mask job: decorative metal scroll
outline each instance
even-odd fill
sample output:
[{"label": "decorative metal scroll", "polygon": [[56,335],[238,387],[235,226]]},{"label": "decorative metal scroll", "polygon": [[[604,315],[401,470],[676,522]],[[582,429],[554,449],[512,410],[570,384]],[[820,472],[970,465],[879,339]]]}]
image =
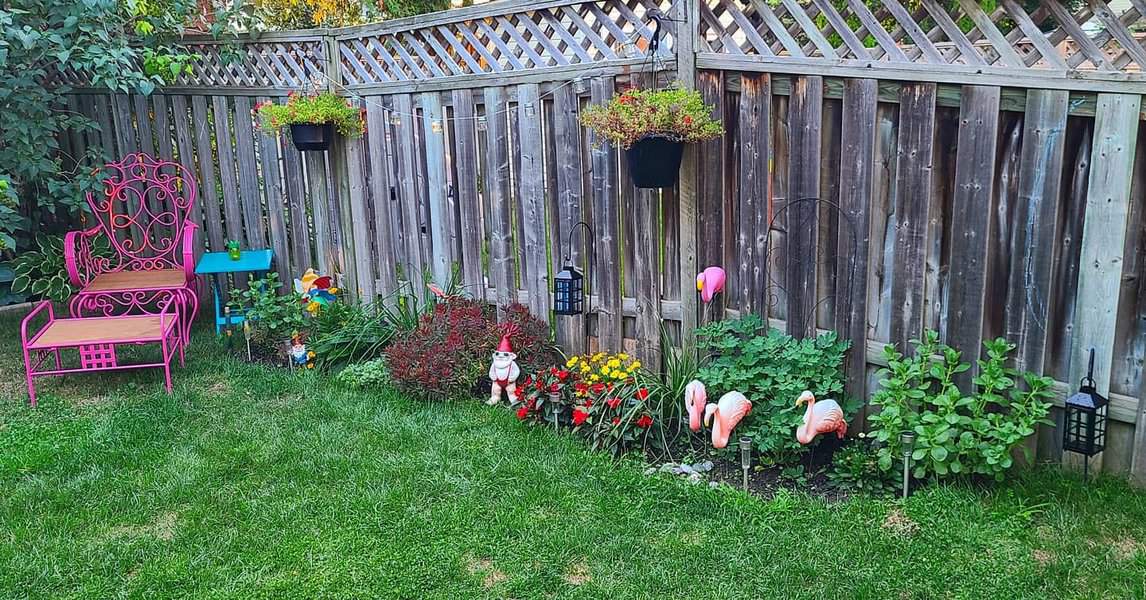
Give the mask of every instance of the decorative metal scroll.
[{"label": "decorative metal scroll", "polygon": [[[834,211],[839,220],[839,227],[847,229],[847,249],[837,248],[836,253],[846,250],[849,256],[856,256],[858,252],[859,237],[853,217],[834,201],[815,198],[804,198],[786,203],[776,210],[768,224],[768,231],[784,234],[786,245],[790,246],[793,231],[808,231],[819,216],[822,208],[826,207]],[[792,318],[790,298],[787,283],[783,277],[777,279],[776,270],[783,274],[789,271],[798,271],[820,265],[827,256],[825,245],[820,244],[818,238],[812,241],[815,245],[815,251],[812,255],[815,265],[804,264],[805,257],[793,256],[788,252],[773,252],[771,243],[765,245],[764,268],[764,298],[770,312],[778,306],[782,295],[785,299],[788,320]],[[821,305],[830,300],[834,302],[842,294],[837,285],[833,287],[832,293],[818,297],[812,304],[804,320],[799,323],[800,329],[814,331],[816,315]],[[856,273],[856,261],[848,261],[850,265],[846,285],[842,293],[846,297],[852,297],[855,291]],[[790,210],[793,206],[811,204],[813,209],[805,213],[805,218],[794,223],[784,218],[797,213]],[[787,221],[783,227],[776,223]]]}]

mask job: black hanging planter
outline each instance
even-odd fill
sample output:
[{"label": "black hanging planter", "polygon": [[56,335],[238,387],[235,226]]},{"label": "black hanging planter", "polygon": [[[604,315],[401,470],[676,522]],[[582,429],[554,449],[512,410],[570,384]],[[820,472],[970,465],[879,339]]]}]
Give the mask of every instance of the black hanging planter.
[{"label": "black hanging planter", "polygon": [[324,151],[329,148],[334,136],[334,127],[331,123],[319,124],[301,124],[290,124],[292,142],[299,151]]},{"label": "black hanging planter", "polygon": [[638,188],[662,188],[673,187],[678,182],[684,144],[662,136],[653,135],[642,138],[625,151],[630,176],[634,185]]}]

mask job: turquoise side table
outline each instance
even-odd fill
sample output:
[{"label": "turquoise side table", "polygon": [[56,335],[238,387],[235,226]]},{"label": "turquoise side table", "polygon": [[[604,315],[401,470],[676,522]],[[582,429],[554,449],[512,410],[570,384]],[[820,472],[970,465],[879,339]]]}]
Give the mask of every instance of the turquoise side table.
[{"label": "turquoise side table", "polygon": [[222,287],[218,277],[229,274],[252,273],[259,277],[270,271],[274,256],[272,249],[259,249],[257,250],[242,250],[239,260],[232,260],[226,252],[217,252],[205,253],[198,262],[195,270],[196,274],[209,276],[214,280],[213,293],[215,308],[215,326],[217,336],[225,325],[243,324],[246,316],[241,313],[232,313],[229,324],[223,313],[223,304],[220,297]]}]

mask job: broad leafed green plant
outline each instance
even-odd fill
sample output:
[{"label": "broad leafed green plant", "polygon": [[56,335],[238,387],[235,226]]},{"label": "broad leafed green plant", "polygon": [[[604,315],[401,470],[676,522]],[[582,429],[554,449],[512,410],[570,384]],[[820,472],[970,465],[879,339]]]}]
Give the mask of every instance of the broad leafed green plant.
[{"label": "broad leafed green plant", "polygon": [[1007,367],[1007,358],[1016,346],[1002,338],[984,342],[988,357],[978,361],[979,369],[973,392],[965,393],[956,384],[954,375],[970,370],[970,364],[961,361],[960,352],[940,342],[937,331],[927,331],[921,340],[914,340],[915,353],[908,358],[889,345],[883,350],[890,366],[882,371],[881,388],[870,402],[881,409],[869,417],[871,432],[882,445],[879,454],[879,466],[886,471],[895,468],[901,455],[900,433],[911,430],[916,436],[912,458],[914,462],[913,475],[917,478],[975,474],[1001,480],[1005,472],[1013,466],[1013,453],[1020,448],[1029,456],[1029,449],[1022,445],[1023,440],[1034,434],[1039,424],[1054,425],[1046,418],[1049,413],[1052,379]]},{"label": "broad leafed green plant", "polygon": [[794,461],[806,448],[795,439],[795,431],[802,422],[804,409],[796,407],[796,400],[803,390],[810,390],[820,399],[832,398],[838,401],[849,421],[859,407],[858,401],[843,397],[842,362],[849,343],[831,331],[817,337],[798,340],[779,330],[766,328],[759,315],[748,315],[738,319],[713,322],[697,330],[698,345],[708,361],[698,370],[698,378],[706,385],[710,402],[730,391],[740,391],[753,403],[752,410],[736,429],[736,436],[748,436],[764,461],[781,464]]},{"label": "broad leafed green plant", "polygon": [[[71,283],[67,272],[63,238],[57,236],[39,235],[35,240],[36,250],[23,251],[9,263],[13,271],[12,291],[16,293],[27,293],[40,298],[61,302],[67,300],[75,291]],[[93,242],[92,253],[96,256],[111,256],[111,251],[106,238],[100,237]]]}]

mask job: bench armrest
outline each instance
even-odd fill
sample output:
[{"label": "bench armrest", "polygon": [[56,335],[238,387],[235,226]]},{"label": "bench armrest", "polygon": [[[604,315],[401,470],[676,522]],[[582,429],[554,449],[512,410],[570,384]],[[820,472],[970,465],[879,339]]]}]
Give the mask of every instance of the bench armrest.
[{"label": "bench armrest", "polygon": [[[27,348],[29,341],[35,337],[54,320],[54,311],[51,301],[45,300],[38,303],[34,309],[29,314],[25,316],[21,323],[21,339],[23,347]],[[48,312],[48,320],[39,328],[32,331],[33,335],[29,338],[28,331],[28,326],[36,316],[45,310]]]},{"label": "bench armrest", "polygon": [[195,269],[195,238],[198,228],[194,222],[186,221],[183,230],[182,248],[183,268],[188,282],[192,281],[196,278]]},{"label": "bench armrest", "polygon": [[86,230],[68,232],[65,237],[64,244],[64,250],[68,275],[72,285],[78,288],[83,288],[93,279],[100,274],[108,270],[111,262],[106,258],[94,255],[92,251],[94,240],[104,233],[100,225]]}]

